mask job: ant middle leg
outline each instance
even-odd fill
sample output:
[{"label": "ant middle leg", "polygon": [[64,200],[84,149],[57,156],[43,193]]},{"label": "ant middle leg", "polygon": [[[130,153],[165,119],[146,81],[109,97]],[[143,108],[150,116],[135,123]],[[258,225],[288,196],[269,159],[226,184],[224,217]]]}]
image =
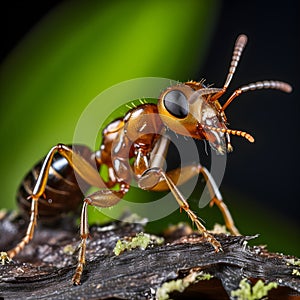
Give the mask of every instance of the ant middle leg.
[{"label": "ant middle leg", "polygon": [[125,184],[121,184],[119,191],[104,189],[95,192],[85,197],[83,206],[82,208],[80,224],[80,234],[81,240],[79,248],[78,260],[77,265],[72,281],[74,285],[79,285],[80,283],[83,270],[86,259],[86,243],[89,236],[88,217],[87,209],[88,205],[99,207],[110,207],[118,203],[124,196],[128,192],[129,186]]}]

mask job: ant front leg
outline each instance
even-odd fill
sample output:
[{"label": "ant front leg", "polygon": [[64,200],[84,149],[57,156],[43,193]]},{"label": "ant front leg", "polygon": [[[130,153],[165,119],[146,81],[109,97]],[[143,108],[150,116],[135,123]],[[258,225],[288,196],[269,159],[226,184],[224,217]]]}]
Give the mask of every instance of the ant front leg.
[{"label": "ant front leg", "polygon": [[[193,177],[198,175],[201,173],[205,180],[207,184],[211,199],[210,202],[210,206],[216,204],[221,212],[225,221],[226,226],[230,232],[234,235],[240,235],[240,234],[234,223],[233,219],[227,206],[224,202],[221,194],[212,176],[208,170],[200,164],[193,164],[180,168],[169,171],[166,175],[174,182],[179,186],[183,184]],[[163,180],[158,183],[157,185],[152,188],[152,190],[159,191],[164,191],[169,189],[169,186],[167,182]]]},{"label": "ant front leg", "polygon": [[125,184],[120,184],[120,190],[116,191],[107,189],[103,189],[96,192],[88,196],[84,199],[84,203],[82,208],[80,226],[80,232],[81,242],[79,248],[78,261],[77,265],[76,270],[72,279],[73,285],[79,285],[80,283],[84,265],[86,260],[86,243],[89,236],[88,220],[87,209],[88,205],[99,207],[110,207],[118,203],[123,197],[127,193],[129,186]]},{"label": "ant front leg", "polygon": [[191,210],[187,201],[181,193],[173,181],[161,168],[154,167],[146,170],[141,177],[138,182],[140,188],[148,190],[153,190],[151,189],[162,180],[165,181],[169,189],[172,193],[176,200],[180,208],[180,209],[184,210],[200,232],[202,233],[204,237],[214,248],[216,252],[222,251],[221,244],[217,241],[213,235],[209,233],[205,227],[200,221],[196,214]]},{"label": "ant front leg", "polygon": [[9,257],[12,258],[20,252],[30,241],[33,237],[35,227],[37,222],[38,208],[38,200],[44,195],[50,170],[54,155],[58,152],[62,156],[67,159],[68,162],[74,170],[82,179],[88,183],[93,186],[100,187],[105,187],[105,186],[101,179],[97,170],[81,156],[70,148],[62,144],[58,144],[50,149],[44,161],[42,166],[31,196],[28,197],[33,201],[31,203],[30,220],[26,233],[23,239],[12,249],[7,252]]}]

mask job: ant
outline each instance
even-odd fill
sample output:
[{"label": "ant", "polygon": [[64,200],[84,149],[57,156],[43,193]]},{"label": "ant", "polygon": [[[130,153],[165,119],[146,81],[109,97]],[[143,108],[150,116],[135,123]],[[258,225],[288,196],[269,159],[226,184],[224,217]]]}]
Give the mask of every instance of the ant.
[{"label": "ant", "polygon": [[[225,110],[233,100],[241,94],[250,90],[263,89],[275,89],[290,93],[292,89],[289,84],[279,81],[264,81],[248,84],[236,89],[223,106],[219,103],[219,99],[226,91],[234,74],[243,50],[247,42],[247,35],[239,35],[236,41],[228,74],[224,86],[220,88],[206,87],[202,81],[198,82],[192,81],[181,84],[174,85],[164,90],[159,97],[157,104],[143,103],[129,110],[124,117],[115,120],[105,127],[102,134],[103,138],[100,150],[93,152],[85,145],[75,145],[67,146],[63,144],[59,144],[51,148],[46,157],[41,161],[27,174],[20,187],[17,198],[20,209],[23,216],[31,216],[25,236],[15,247],[7,252],[10,259],[17,255],[30,241],[33,237],[38,215],[41,221],[57,220],[67,213],[78,211],[83,201],[81,210],[80,233],[81,240],[78,257],[78,262],[72,281],[74,285],[80,285],[86,254],[86,243],[89,235],[87,206],[104,207],[111,207],[120,201],[130,188],[129,182],[133,179],[138,183],[139,188],[146,190],[161,191],[170,190],[177,202],[181,210],[185,211],[191,220],[202,234],[206,241],[210,243],[216,252],[222,251],[222,246],[212,234],[208,232],[197,216],[189,207],[188,202],[177,187],[195,176],[202,174],[207,183],[211,195],[210,205],[216,204],[224,217],[225,223],[230,232],[235,235],[239,234],[234,222],[213,178],[207,169],[198,163],[165,172],[162,167],[170,141],[165,134],[166,128],[180,135],[187,136],[200,140],[207,140],[215,151],[220,154],[233,151],[229,135],[241,136],[250,142],[254,142],[254,138],[246,132],[227,128],[227,121]],[[99,171],[103,165],[108,169],[108,179],[105,183],[99,175]],[[87,196],[83,195],[91,185],[100,189]]]}]

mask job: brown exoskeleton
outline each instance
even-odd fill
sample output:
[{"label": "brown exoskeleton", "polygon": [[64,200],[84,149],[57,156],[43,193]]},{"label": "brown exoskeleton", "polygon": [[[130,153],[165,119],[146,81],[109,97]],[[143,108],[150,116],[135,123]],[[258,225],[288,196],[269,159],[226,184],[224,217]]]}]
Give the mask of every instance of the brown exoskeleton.
[{"label": "brown exoskeleton", "polygon": [[[19,205],[25,216],[30,211],[30,219],[26,234],[22,240],[12,249],[7,253],[11,259],[16,255],[29,243],[33,236],[38,214],[40,220],[46,220],[60,218],[63,213],[76,211],[83,204],[81,212],[80,233],[81,241],[77,267],[72,280],[75,285],[79,285],[85,262],[86,242],[89,235],[87,211],[88,205],[99,207],[109,207],[118,203],[130,188],[129,182],[134,178],[141,189],[157,191],[170,190],[177,202],[181,210],[184,210],[203,236],[214,248],[216,252],[221,251],[222,247],[213,235],[209,233],[193,211],[189,208],[189,204],[177,187],[195,176],[202,174],[206,181],[209,188],[211,199],[211,204],[216,204],[223,215],[226,225],[232,234],[238,235],[239,233],[225,204],[214,180],[206,168],[199,164],[194,164],[166,172],[162,167],[162,161],[170,144],[164,133],[167,128],[178,134],[191,137],[200,140],[207,140],[216,151],[221,154],[232,151],[230,140],[230,135],[239,135],[251,142],[255,141],[251,135],[243,131],[228,129],[225,110],[234,98],[247,91],[258,89],[277,89],[286,92],[291,92],[291,87],[287,83],[276,81],[264,81],[249,84],[236,89],[223,106],[218,101],[227,89],[235,71],[242,52],[248,38],[244,35],[240,35],[236,41],[230,68],[223,88],[215,88],[207,87],[201,82],[192,81],[172,86],[163,91],[158,100],[158,104],[142,104],[129,110],[124,117],[113,121],[103,130],[103,138],[100,150],[94,153],[86,146],[73,145],[69,146],[59,144],[51,148],[44,160],[37,164],[34,168],[25,178],[19,190],[18,197]],[[102,165],[108,167],[108,182],[102,181],[98,172]],[[91,185],[100,189],[87,196],[83,195]],[[80,178],[79,183],[76,177]]]}]

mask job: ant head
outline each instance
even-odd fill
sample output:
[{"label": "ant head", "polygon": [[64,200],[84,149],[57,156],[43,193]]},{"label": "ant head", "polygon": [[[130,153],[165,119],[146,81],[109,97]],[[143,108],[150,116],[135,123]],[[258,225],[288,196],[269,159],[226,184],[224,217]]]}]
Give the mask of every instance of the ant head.
[{"label": "ant head", "polygon": [[[226,118],[224,113],[220,113],[220,105],[218,101],[210,102],[209,100],[212,95],[221,91],[221,89],[215,88],[208,88],[201,82],[186,82],[188,83],[173,86],[165,90],[161,95],[158,102],[158,111],[162,120],[167,127],[178,134],[191,137],[197,139],[203,139],[208,140],[214,149],[219,153],[224,154],[228,148],[226,134],[226,127],[225,122]],[[213,130],[213,128],[217,128],[224,129],[224,131]]]},{"label": "ant head", "polygon": [[248,84],[237,89],[233,93],[222,106],[218,100],[226,91],[232,79],[244,48],[247,42],[247,36],[242,34],[238,36],[235,45],[229,70],[224,84],[222,88],[209,88],[204,85],[203,81],[197,82],[187,82],[183,84],[173,86],[165,90],[161,95],[158,102],[158,111],[162,120],[167,127],[179,134],[192,137],[198,139],[205,139],[209,141],[211,145],[218,153],[223,154],[227,151],[232,151],[232,147],[230,141],[230,134],[245,137],[249,142],[254,142],[254,138],[249,134],[243,131],[237,130],[231,130],[226,127],[227,120],[224,112],[232,101],[241,94],[248,91],[259,89],[275,89],[290,93],[293,88],[288,84],[284,82],[271,80],[260,81]]}]

